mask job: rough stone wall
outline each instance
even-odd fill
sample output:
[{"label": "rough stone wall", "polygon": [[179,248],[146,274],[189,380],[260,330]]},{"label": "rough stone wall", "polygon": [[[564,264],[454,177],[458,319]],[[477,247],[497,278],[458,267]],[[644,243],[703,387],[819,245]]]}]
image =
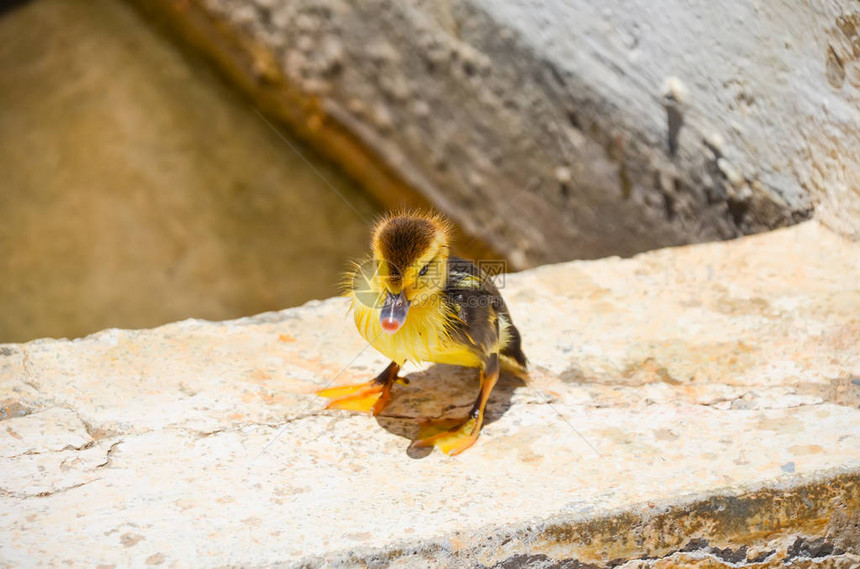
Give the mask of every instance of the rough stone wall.
[{"label": "rough stone wall", "polygon": [[654,3],[636,0],[597,5],[586,1],[480,2],[361,1],[198,0],[191,2],[267,51],[287,82],[318,103],[327,119],[338,123],[441,210],[448,212],[471,234],[481,236],[521,266],[568,258],[627,254],[664,245],[732,237],[796,222],[819,210],[823,222],[845,233],[858,236],[860,152],[857,148],[860,92],[858,9],[846,1],[797,6],[786,1],[757,6],[743,0]]}]

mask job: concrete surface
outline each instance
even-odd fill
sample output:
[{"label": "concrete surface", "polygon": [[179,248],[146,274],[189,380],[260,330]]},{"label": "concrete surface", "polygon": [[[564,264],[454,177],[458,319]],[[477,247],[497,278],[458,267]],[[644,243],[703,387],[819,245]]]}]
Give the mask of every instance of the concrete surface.
[{"label": "concrete surface", "polygon": [[[860,144],[860,13],[855,2],[836,0],[816,3],[684,0],[655,3],[644,0],[617,0],[599,5],[582,0],[424,2],[419,0],[193,0],[177,3],[161,0],[173,17],[196,29],[203,49],[214,52],[261,97],[276,101],[270,106],[310,140],[325,148],[371,189],[397,186],[370,164],[381,163],[474,235],[482,236],[519,267],[566,259],[624,255],[667,245],[728,238],[797,222],[816,213],[822,222],[844,234],[860,238]],[[284,85],[279,106],[277,93],[259,94],[272,85]]]},{"label": "concrete surface", "polygon": [[[334,295],[346,259],[365,254],[367,223],[380,207],[343,174],[295,140],[287,138],[311,162],[307,165],[255,112],[250,102],[228,85],[200,58],[190,57],[122,0],[35,0],[0,16],[0,297],[0,342],[24,341],[45,336],[78,337],[108,327],[151,327],[191,316],[219,320],[276,309]],[[347,197],[360,216],[328,187],[327,181]]]},{"label": "concrete surface", "polygon": [[860,247],[812,221],[791,228],[733,241],[656,251],[627,260],[612,259],[554,265],[515,275],[500,283],[534,369],[528,386],[504,375],[489,404],[490,421],[476,446],[457,458],[410,448],[417,416],[464,415],[477,390],[474,372],[441,366],[408,370],[409,386],[398,387],[384,416],[375,418],[325,410],[314,392],[326,384],[365,381],[388,363],[361,342],[340,298],[229,322],[185,321],[146,331],[109,330],[75,341],[46,340],[0,346],[0,560],[3,567],[271,567],[747,567],[856,567],[860,557]]}]

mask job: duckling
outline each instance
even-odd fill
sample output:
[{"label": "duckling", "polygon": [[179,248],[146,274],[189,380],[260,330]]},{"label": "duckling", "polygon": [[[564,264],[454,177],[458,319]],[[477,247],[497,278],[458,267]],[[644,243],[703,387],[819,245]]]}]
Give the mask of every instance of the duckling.
[{"label": "duckling", "polygon": [[415,446],[434,446],[450,455],[459,454],[474,444],[480,433],[489,396],[497,381],[502,363],[516,372],[526,372],[527,360],[521,348],[521,337],[498,290],[485,273],[472,262],[449,255],[449,246],[452,229],[450,223],[438,214],[415,211],[388,215],[377,222],[371,233],[371,261],[356,266],[349,276],[348,296],[359,333],[391,362],[377,377],[367,383],[323,389],[318,395],[331,399],[327,408],[381,413],[390,400],[392,386],[401,380],[397,375],[406,361],[450,364],[479,368],[480,391],[468,416],[449,429],[450,422],[425,423]]}]

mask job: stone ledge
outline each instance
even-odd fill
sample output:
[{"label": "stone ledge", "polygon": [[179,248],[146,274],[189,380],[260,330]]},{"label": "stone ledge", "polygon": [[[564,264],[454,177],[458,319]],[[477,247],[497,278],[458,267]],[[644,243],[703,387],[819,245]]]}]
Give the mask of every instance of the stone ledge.
[{"label": "stone ledge", "polygon": [[340,298],[230,322],[185,321],[152,330],[110,330],[79,340],[46,340],[0,347],[0,557],[9,566],[226,566],[398,566],[607,567],[822,566],[847,567],[859,562],[860,462],[860,276],[860,246],[811,223],[735,241],[655,251],[632,259],[566,263],[508,276],[503,289],[534,366],[529,386],[505,376],[490,401],[490,421],[477,445],[456,459],[410,448],[415,417],[464,414],[477,388],[473,372],[440,365],[410,371],[410,386],[398,388],[386,416],[375,418],[325,411],[313,392],[329,382],[362,382],[387,362],[360,342]]}]

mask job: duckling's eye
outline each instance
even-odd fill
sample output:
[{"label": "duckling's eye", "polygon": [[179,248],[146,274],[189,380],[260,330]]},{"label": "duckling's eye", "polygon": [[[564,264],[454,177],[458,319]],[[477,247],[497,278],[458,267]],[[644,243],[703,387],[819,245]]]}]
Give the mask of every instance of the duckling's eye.
[{"label": "duckling's eye", "polygon": [[425,276],[428,271],[429,267],[429,263],[428,265],[426,265],[420,270],[419,275],[420,276]]}]

